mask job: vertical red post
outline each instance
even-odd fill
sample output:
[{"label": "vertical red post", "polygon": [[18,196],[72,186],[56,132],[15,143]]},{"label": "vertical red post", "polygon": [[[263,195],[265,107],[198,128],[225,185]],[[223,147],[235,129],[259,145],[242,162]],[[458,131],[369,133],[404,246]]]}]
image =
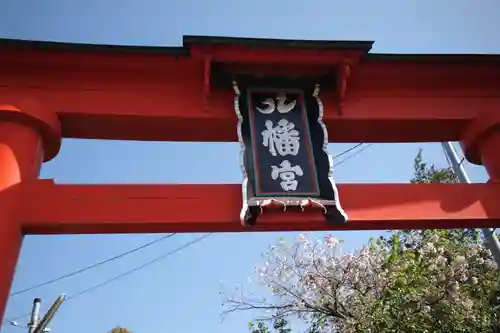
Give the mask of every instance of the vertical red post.
[{"label": "vertical red post", "polygon": [[37,179],[39,174],[42,161],[50,159],[57,154],[60,144],[60,131],[57,116],[47,112],[34,103],[19,103],[26,106],[25,108],[18,108],[11,105],[0,104],[0,318],[4,318],[4,314],[23,237],[21,222],[18,217],[18,212],[24,208],[23,194],[28,188],[29,183]]},{"label": "vertical red post", "polygon": [[462,140],[461,144],[468,160],[472,163],[484,166],[490,177],[490,182],[500,182],[500,156],[499,152],[500,146],[500,114],[498,113],[485,113],[481,114],[468,124],[462,136]]}]

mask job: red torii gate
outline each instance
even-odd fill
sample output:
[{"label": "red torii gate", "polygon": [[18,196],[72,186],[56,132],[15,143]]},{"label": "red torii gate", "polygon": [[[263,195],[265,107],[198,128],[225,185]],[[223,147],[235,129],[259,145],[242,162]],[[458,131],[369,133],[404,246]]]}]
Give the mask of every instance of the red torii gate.
[{"label": "red torii gate", "polygon": [[[500,177],[500,61],[500,55],[428,55],[368,54],[373,42],[324,42],[205,37],[184,37],[184,47],[131,47],[6,40],[0,40],[0,253],[0,318],[3,316],[23,236],[27,234],[194,232],[280,231],[303,230],[421,229],[425,228],[498,227],[500,222],[500,186],[496,182]],[[57,185],[51,180],[38,180],[41,163],[57,156],[63,137],[119,140],[228,142],[237,140],[232,91],[216,84],[214,79],[221,66],[232,71],[247,71],[255,75],[334,72],[336,89],[322,89],[326,124],[331,142],[422,142],[461,141],[469,161],[485,166],[492,180],[487,184],[340,184],[339,189],[342,205],[349,215],[349,224],[331,227],[318,212],[264,214],[252,228],[245,229],[240,225],[241,185]]]}]

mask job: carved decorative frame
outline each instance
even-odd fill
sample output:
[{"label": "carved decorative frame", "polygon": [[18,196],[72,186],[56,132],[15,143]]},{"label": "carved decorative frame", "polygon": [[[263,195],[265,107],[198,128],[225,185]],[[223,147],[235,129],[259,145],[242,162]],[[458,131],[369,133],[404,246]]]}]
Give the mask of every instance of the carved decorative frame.
[{"label": "carved decorative frame", "polygon": [[325,217],[332,222],[337,222],[340,220],[343,224],[348,220],[348,216],[341,207],[339,197],[338,190],[333,179],[333,161],[331,156],[328,152],[328,132],[323,120],[324,111],[322,102],[319,96],[320,88],[320,84],[315,84],[315,88],[312,96],[316,101],[318,109],[318,115],[317,122],[321,127],[323,131],[323,142],[322,151],[327,156],[329,165],[328,174],[328,179],[334,196],[334,200],[327,200],[319,198],[305,197],[280,197],[279,199],[274,197],[248,197],[248,181],[249,183],[248,171],[245,162],[246,147],[242,132],[242,126],[245,120],[240,109],[240,102],[241,92],[236,81],[232,81],[232,85],[234,93],[234,107],[237,118],[237,130],[238,140],[240,144],[240,166],[243,174],[242,191],[242,207],[240,213],[240,221],[243,226],[250,226],[255,223],[258,215],[263,212],[264,207],[275,206],[282,207],[284,212],[289,207],[294,207],[298,208],[302,211],[309,207],[319,207],[323,209]]}]

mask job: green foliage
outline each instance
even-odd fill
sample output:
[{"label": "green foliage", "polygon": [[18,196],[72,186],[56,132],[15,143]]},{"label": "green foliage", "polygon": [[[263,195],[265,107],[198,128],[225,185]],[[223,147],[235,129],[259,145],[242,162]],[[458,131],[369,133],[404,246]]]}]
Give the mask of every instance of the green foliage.
[{"label": "green foliage", "polygon": [[[370,240],[367,246],[357,253],[339,255],[337,251],[338,241],[331,238],[319,243],[300,239],[292,246],[285,246],[283,240],[265,255],[265,265],[257,271],[263,284],[271,289],[273,297],[262,302],[253,303],[245,300],[233,301],[236,309],[264,309],[275,312],[268,321],[260,320],[249,324],[249,333],[292,333],[289,318],[294,318],[309,325],[308,333],[355,333],[359,332],[378,333],[402,332],[421,333],[481,333],[500,332],[500,272],[492,260],[490,251],[484,247],[477,231],[473,229],[455,229],[451,230],[408,230],[394,231],[388,236]],[[424,162],[421,149],[414,160],[414,174],[411,184],[457,183],[457,179],[450,168],[437,168]]]},{"label": "green foliage", "polygon": [[[255,323],[251,321],[248,326],[249,326],[249,333],[292,333],[292,330],[288,321],[282,317],[280,317],[273,320],[272,323],[273,330],[270,330],[267,325],[266,321],[262,320],[258,320],[255,325]],[[320,333],[319,328],[322,325],[319,321],[312,324],[304,333]]]},{"label": "green foliage", "polygon": [[[451,168],[438,168],[423,161],[422,152],[421,148],[414,160],[414,175],[410,182],[417,184],[423,184],[442,183],[447,184],[458,183],[458,180]],[[403,230],[398,233],[405,245],[417,249],[422,246],[422,241],[437,231],[433,230]],[[468,228],[469,229],[457,229],[445,230],[439,231],[443,237],[445,233],[447,238],[452,239],[457,242],[461,242],[474,244],[478,244],[479,238],[479,234],[477,230]]]},{"label": "green foliage", "polygon": [[252,333],[290,333],[293,331],[289,328],[289,324],[287,320],[283,318],[278,318],[274,320],[273,319],[272,325],[273,323],[273,331],[270,330],[265,322],[261,320],[257,321],[257,325],[253,322],[249,322],[249,332]]},{"label": "green foliage", "polygon": [[453,172],[451,168],[437,168],[433,165],[428,165],[430,164],[424,162],[422,157],[423,153],[421,148],[414,160],[414,175],[410,182],[418,184],[441,183],[458,183],[458,180]]},{"label": "green foliage", "polygon": [[[394,244],[401,244],[399,231],[394,234],[391,248],[388,252],[390,259],[385,262],[385,269],[394,272],[395,279],[385,286],[384,295],[370,306],[371,320],[366,321],[370,327],[377,327],[377,332],[391,332],[395,330],[403,332],[443,332],[491,332],[492,323],[498,321],[498,309],[491,302],[491,297],[496,295],[499,287],[499,274],[486,249],[478,244],[464,244],[449,236],[445,231],[432,230],[423,235],[423,245],[418,248],[407,248],[403,250]],[[387,249],[385,243],[382,248]]]},{"label": "green foliage", "polygon": [[132,333],[132,332],[125,328],[117,327],[113,328],[109,333]]}]

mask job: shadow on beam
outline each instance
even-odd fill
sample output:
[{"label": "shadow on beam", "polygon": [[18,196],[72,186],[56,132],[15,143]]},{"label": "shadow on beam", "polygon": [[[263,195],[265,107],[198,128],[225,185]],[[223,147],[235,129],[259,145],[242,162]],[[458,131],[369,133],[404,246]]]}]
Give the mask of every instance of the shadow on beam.
[{"label": "shadow on beam", "polygon": [[348,225],[333,226],[325,222],[320,213],[264,213],[253,228],[245,229],[238,223],[241,204],[241,185],[57,185],[51,180],[39,180],[28,190],[25,207],[21,214],[24,233],[30,234],[79,234],[124,233],[212,232],[275,231],[352,230],[421,229],[435,228],[500,227],[500,205],[495,204],[500,196],[500,185],[490,184],[344,184],[338,185],[342,206],[349,216]]}]

